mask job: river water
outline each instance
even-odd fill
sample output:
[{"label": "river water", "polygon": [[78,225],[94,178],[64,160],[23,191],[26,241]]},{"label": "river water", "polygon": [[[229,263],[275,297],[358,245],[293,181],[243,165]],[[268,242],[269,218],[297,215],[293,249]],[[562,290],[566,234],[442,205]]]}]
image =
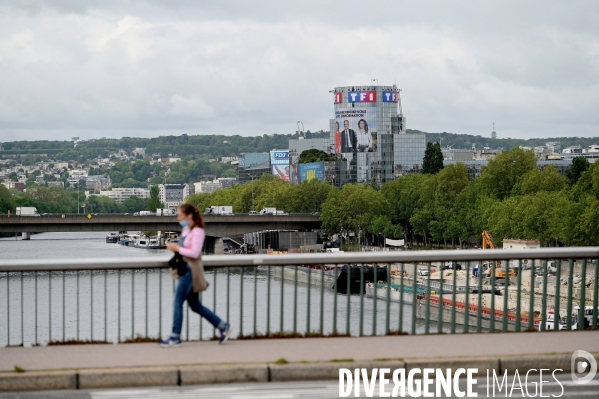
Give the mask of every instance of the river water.
[{"label": "river water", "polygon": [[[156,338],[167,336],[171,330],[172,318],[172,296],[175,284],[166,268],[162,270],[54,272],[22,273],[0,273],[0,346],[46,344],[50,341],[83,340],[116,342],[139,336]],[[335,291],[325,286],[322,302],[320,287],[298,283],[296,297],[294,282],[285,279],[282,293],[280,280],[266,270],[245,268],[242,277],[240,268],[231,268],[228,273],[224,270],[206,272],[210,287],[201,297],[203,304],[231,323],[234,329],[233,336],[259,334],[281,331],[281,319],[286,332],[296,331],[304,333],[308,330],[308,314],[310,318],[309,331],[320,332],[322,311],[322,332],[332,334],[335,321]],[[152,257],[168,255],[166,250],[147,250],[105,243],[106,232],[72,232],[68,233],[45,233],[32,235],[30,240],[0,239],[0,259],[54,259],[77,258],[88,259],[130,257]],[[373,299],[363,297],[363,335],[384,334],[387,309],[386,302],[379,299],[375,314]],[[182,337],[189,340],[210,339],[214,333],[213,326],[186,308]],[[351,295],[349,310],[349,333],[356,336],[360,334],[360,295]],[[346,319],[348,312],[347,295],[337,294],[337,332],[347,334]],[[389,309],[391,330],[398,330],[400,317],[399,303],[391,302]],[[403,331],[411,331],[412,305],[403,305]],[[417,334],[424,331],[423,321],[416,320]],[[437,330],[435,322],[430,331]]]}]

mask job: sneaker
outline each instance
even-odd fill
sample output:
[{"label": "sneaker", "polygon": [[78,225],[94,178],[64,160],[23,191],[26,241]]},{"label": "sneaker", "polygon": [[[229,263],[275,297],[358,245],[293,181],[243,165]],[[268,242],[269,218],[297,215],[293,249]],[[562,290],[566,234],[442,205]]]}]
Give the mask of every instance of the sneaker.
[{"label": "sneaker", "polygon": [[181,341],[180,338],[171,336],[167,339],[159,342],[159,346],[162,347],[166,348],[167,347],[177,347],[181,345]]},{"label": "sneaker", "polygon": [[226,343],[229,338],[231,331],[231,327],[229,323],[226,323],[224,329],[221,329],[219,330],[221,335],[220,339],[219,344],[223,344]]}]

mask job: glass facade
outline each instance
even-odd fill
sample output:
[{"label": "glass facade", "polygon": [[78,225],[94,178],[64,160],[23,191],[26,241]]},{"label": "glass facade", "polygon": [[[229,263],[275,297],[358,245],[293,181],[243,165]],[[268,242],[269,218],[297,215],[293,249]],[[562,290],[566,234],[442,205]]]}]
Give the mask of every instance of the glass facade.
[{"label": "glass facade", "polygon": [[334,89],[334,118],[330,120],[330,147],[338,158],[334,168],[331,165],[325,173],[325,179],[333,184],[340,186],[349,183],[375,183],[379,185],[403,175],[420,171],[426,145],[425,134],[406,134],[406,120],[402,113],[398,87],[394,86],[354,86],[338,87]]}]

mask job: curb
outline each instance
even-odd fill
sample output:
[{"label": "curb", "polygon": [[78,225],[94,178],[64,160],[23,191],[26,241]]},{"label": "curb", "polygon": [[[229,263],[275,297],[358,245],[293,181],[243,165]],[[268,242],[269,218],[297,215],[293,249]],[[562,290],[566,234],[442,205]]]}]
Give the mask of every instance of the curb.
[{"label": "curb", "polygon": [[70,371],[46,371],[20,372],[0,373],[0,391],[17,391],[40,390],[70,390],[77,389],[77,373],[74,369]]},{"label": "curb", "polygon": [[[355,369],[364,368],[370,371],[374,368],[384,368],[391,369],[404,368],[408,371],[413,369],[436,368],[455,370],[459,368],[479,368],[478,376],[494,371],[501,374],[515,370],[562,369],[565,373],[570,371],[571,353],[563,354],[548,354],[495,357],[420,358],[350,362],[324,362],[277,364],[271,363],[249,364],[193,365],[181,366],[112,368],[56,371],[8,372],[0,372],[0,391],[66,390],[102,388],[120,388],[146,386],[167,386],[213,384],[217,383],[326,380],[339,380],[339,368]],[[592,353],[598,359],[599,353]]]},{"label": "curb", "polygon": [[270,372],[270,381],[275,381],[279,382],[288,381],[325,380],[339,380],[339,369],[344,368],[352,370],[358,368],[366,368],[370,374],[373,368],[386,368],[395,369],[404,367],[404,362],[395,362],[379,361],[377,362],[341,362],[319,363],[310,363],[306,364],[300,363],[293,363],[281,365],[277,364],[269,364]]},{"label": "curb", "polygon": [[89,369],[78,371],[78,389],[103,388],[132,387],[143,386],[159,386],[178,385],[179,371],[176,367],[140,367],[138,368],[121,368],[99,369]]}]

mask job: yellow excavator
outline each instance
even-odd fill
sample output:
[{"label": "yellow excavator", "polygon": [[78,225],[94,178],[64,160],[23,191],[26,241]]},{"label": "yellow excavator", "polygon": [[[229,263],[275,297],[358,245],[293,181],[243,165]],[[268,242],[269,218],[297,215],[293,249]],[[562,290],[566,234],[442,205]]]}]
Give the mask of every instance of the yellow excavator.
[{"label": "yellow excavator", "polygon": [[[497,248],[490,234],[486,229],[482,233],[482,243],[483,249],[495,249]],[[507,273],[507,277],[514,277],[516,273],[512,270],[505,271],[507,269],[502,268],[500,264],[500,268],[497,271],[496,277],[501,278],[505,278]],[[492,275],[495,271],[496,261],[492,261],[487,277],[493,276]]]}]

